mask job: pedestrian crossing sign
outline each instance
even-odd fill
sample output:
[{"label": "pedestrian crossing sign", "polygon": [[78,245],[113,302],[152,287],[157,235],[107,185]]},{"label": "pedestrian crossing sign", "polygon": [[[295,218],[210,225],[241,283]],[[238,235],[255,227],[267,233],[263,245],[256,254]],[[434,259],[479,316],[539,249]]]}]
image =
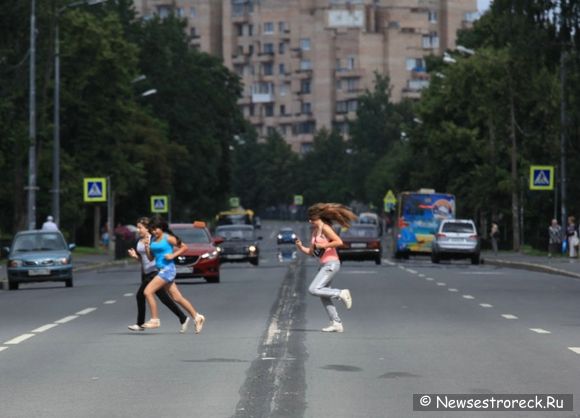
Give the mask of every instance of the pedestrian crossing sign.
[{"label": "pedestrian crossing sign", "polygon": [[107,202],[107,178],[84,178],[83,194],[84,198],[84,202]]},{"label": "pedestrian crossing sign", "polygon": [[530,166],[530,190],[554,190],[554,166]]},{"label": "pedestrian crossing sign", "polygon": [[168,196],[164,195],[154,195],[156,196],[151,196],[151,212],[154,213],[167,213],[168,211]]}]

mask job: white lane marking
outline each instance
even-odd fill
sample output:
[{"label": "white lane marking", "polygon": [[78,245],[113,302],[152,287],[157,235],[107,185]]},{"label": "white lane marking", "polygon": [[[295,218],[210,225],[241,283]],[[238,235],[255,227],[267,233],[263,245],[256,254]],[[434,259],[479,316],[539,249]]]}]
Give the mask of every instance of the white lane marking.
[{"label": "white lane marking", "polygon": [[426,277],[425,280],[430,281],[434,281],[434,279],[430,277]]},{"label": "white lane marking", "polygon": [[407,270],[406,269],[404,266],[400,265],[397,265],[399,266],[397,267],[403,270]]},{"label": "white lane marking", "polygon": [[274,360],[277,358],[275,357],[262,357],[261,360]]},{"label": "white lane marking", "polygon": [[271,323],[268,329],[267,337],[264,343],[264,345],[271,345],[273,340],[275,337],[280,331],[278,328],[278,318],[277,316],[273,318]]},{"label": "white lane marking", "polygon": [[417,271],[416,270],[408,269],[407,270],[408,272],[412,274],[417,274]]},{"label": "white lane marking", "polygon": [[382,260],[383,262],[384,263],[391,266],[395,266],[397,264],[387,259],[384,259]]},{"label": "white lane marking", "polygon": [[446,286],[446,283],[442,282],[437,282],[437,284],[436,282],[437,286]]},{"label": "white lane marking", "polygon": [[420,273],[419,275],[418,273],[418,277],[422,278],[426,277],[425,274]]},{"label": "white lane marking", "polygon": [[448,291],[453,292],[458,292],[458,289],[454,288],[448,288]]},{"label": "white lane marking", "polygon": [[461,296],[465,299],[471,300],[475,299],[475,297],[471,295],[463,295]]},{"label": "white lane marking", "polygon": [[568,349],[569,349],[575,353],[578,354],[580,354],[580,347],[568,347]]},{"label": "white lane marking", "polygon": [[98,309],[96,308],[92,307],[80,311],[75,314],[76,315],[85,315],[90,313]]},{"label": "white lane marking", "polygon": [[36,335],[37,334],[33,334],[29,333],[30,334],[24,334],[14,338],[4,343],[6,345],[13,345],[18,344]]},{"label": "white lane marking", "polygon": [[5,350],[9,347],[0,347],[0,352]]},{"label": "white lane marking", "polygon": [[129,297],[133,296],[133,293],[126,293],[122,295],[125,297]]},{"label": "white lane marking", "polygon": [[115,304],[116,302],[116,300],[108,300],[103,303],[105,304]]},{"label": "white lane marking", "polygon": [[501,316],[506,319],[518,319],[518,317],[514,315],[510,314],[502,314]]},{"label": "white lane marking", "polygon": [[364,270],[343,270],[343,274],[376,274],[379,272],[371,270],[370,271]]},{"label": "white lane marking", "polygon": [[493,305],[486,303],[481,303],[480,306],[484,308],[492,308],[493,306]]},{"label": "white lane marking", "polygon": [[475,271],[473,272],[462,272],[459,274],[468,275],[504,275],[507,273],[497,272],[491,272],[479,271]]},{"label": "white lane marking", "polygon": [[57,326],[59,325],[54,323],[52,324],[48,324],[35,329],[30,332],[34,333],[41,333]]},{"label": "white lane marking", "polygon": [[70,315],[72,316],[68,316],[59,320],[55,321],[55,323],[59,324],[63,324],[71,321],[79,317],[76,315]]},{"label": "white lane marking", "polygon": [[550,331],[539,328],[530,328],[530,330],[539,334],[551,334],[551,332]]}]

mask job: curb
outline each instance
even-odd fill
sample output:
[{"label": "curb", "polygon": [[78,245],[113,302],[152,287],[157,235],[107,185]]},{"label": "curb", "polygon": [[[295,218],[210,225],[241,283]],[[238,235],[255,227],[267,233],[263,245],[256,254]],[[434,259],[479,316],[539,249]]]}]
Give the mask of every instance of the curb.
[{"label": "curb", "polygon": [[531,263],[523,262],[517,262],[498,259],[484,259],[485,264],[518,269],[554,274],[560,275],[577,279],[580,279],[580,274],[540,264]]}]

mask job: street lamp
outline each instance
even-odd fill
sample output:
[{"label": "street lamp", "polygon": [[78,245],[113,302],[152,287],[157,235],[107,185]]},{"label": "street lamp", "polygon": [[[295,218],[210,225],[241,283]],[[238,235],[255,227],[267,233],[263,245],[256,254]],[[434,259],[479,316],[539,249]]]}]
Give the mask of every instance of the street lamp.
[{"label": "street lamp", "polygon": [[53,176],[52,199],[52,214],[57,225],[60,225],[60,53],[59,22],[60,16],[66,9],[84,5],[97,5],[105,2],[107,0],[85,0],[72,3],[57,9],[55,21],[55,36],[54,43],[55,47],[54,60],[54,116],[53,139]]}]

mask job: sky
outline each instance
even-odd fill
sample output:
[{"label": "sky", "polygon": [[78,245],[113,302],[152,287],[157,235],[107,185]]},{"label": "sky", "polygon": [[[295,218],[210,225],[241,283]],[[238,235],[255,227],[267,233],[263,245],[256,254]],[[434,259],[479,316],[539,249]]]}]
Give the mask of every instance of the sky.
[{"label": "sky", "polygon": [[489,7],[490,3],[491,0],[477,0],[478,11],[482,12],[486,11]]}]

